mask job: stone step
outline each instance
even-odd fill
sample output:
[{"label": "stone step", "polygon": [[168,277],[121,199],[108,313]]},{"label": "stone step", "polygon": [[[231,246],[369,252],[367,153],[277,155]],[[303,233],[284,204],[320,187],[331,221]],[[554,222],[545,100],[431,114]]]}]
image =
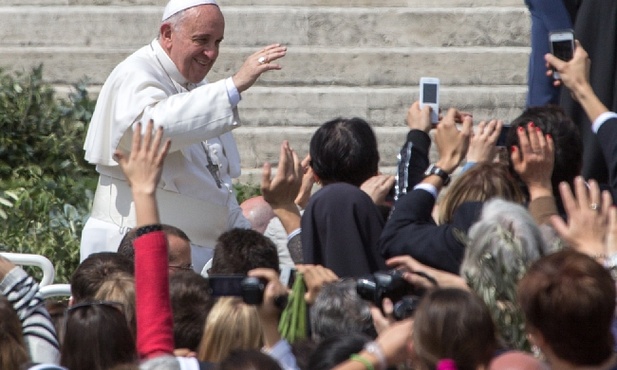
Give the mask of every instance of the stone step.
[{"label": "stone step", "polygon": [[[397,126],[404,122],[407,110],[411,103],[419,98],[418,86],[385,88],[331,87],[254,87],[244,93],[239,109],[244,127],[295,127],[315,127],[335,117],[348,117],[357,116],[368,120],[374,127]],[[509,122],[520,114],[526,95],[526,86],[468,86],[462,87],[442,86],[440,92],[441,107],[445,110],[452,107],[471,113],[476,122],[496,118]],[[56,89],[61,97],[66,98],[72,87],[59,85]],[[100,86],[91,86],[88,90],[93,98],[97,96]]]},{"label": "stone step", "polygon": [[[416,85],[422,76],[439,77],[443,85],[519,85],[525,83],[528,47],[485,48],[481,47],[439,48],[353,48],[295,47],[289,49],[287,56],[281,62],[283,69],[261,75],[259,85],[296,85],[387,86],[403,86]],[[114,67],[132,51],[127,49],[100,49],[96,48],[44,47],[23,48],[17,47],[0,47],[0,67],[15,71],[29,70],[33,66],[44,65],[44,75],[46,80],[53,83],[74,83],[86,77],[94,84],[102,84]],[[216,65],[208,76],[212,81],[232,75],[240,66],[243,61],[255,49],[238,47],[234,48],[223,48]]]},{"label": "stone step", "polygon": [[[397,88],[363,88],[333,87],[305,88],[275,87],[269,88],[255,87],[245,93],[239,108],[245,125],[256,126],[317,126],[337,116],[349,117],[356,116],[369,120],[374,126],[397,126],[404,121],[409,105],[419,98],[418,86]],[[479,86],[457,87],[443,86],[440,92],[441,108],[455,107],[473,114],[475,121],[497,118],[509,121],[520,114],[520,107],[524,104],[526,87],[510,86]]]},{"label": "stone step", "polygon": [[[223,9],[232,6],[254,6],[258,5],[279,6],[308,6],[335,7],[339,6],[354,7],[425,7],[427,3],[416,0],[219,0],[218,2]],[[88,5],[107,6],[111,5],[126,6],[155,5],[163,8],[166,4],[168,0],[51,0],[0,0],[0,6],[17,6],[40,5],[46,6],[57,5],[71,6],[82,5]],[[519,0],[432,0],[430,5],[434,7],[457,7],[492,6],[514,6],[523,7],[523,2]]]},{"label": "stone step", "polygon": [[[225,8],[226,30],[224,45],[258,47],[275,42],[291,46],[370,47],[449,46],[527,46],[529,42],[529,22],[526,10],[518,7],[450,8],[363,8],[274,7],[252,6],[249,13],[245,7],[229,7]],[[162,10],[159,6],[126,7],[66,6],[50,6],[46,7],[0,7],[0,45],[7,46],[85,47],[100,48],[137,48],[156,36]],[[254,30],[249,38],[246,34],[246,30]]]}]

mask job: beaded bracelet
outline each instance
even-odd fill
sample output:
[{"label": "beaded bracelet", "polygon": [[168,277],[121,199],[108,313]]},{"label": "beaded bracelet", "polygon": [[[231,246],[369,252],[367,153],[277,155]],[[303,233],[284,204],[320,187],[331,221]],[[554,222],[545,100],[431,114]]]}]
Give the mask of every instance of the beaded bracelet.
[{"label": "beaded bracelet", "polygon": [[153,225],[148,225],[140,227],[136,230],[136,237],[139,237],[148,233],[156,231],[161,231],[163,227],[159,224],[151,224]]},{"label": "beaded bracelet", "polygon": [[353,361],[355,361],[359,362],[363,364],[367,370],[375,370],[374,366],[372,365],[370,361],[358,354],[352,354],[349,359]]}]

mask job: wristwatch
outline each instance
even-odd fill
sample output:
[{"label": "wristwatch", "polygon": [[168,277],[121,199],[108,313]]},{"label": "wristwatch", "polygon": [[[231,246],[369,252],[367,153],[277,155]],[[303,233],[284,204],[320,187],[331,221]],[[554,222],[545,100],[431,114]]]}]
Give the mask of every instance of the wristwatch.
[{"label": "wristwatch", "polygon": [[434,164],[431,164],[424,173],[424,176],[427,177],[431,175],[436,175],[440,177],[441,177],[444,186],[446,186],[450,183],[451,177],[452,176]]}]

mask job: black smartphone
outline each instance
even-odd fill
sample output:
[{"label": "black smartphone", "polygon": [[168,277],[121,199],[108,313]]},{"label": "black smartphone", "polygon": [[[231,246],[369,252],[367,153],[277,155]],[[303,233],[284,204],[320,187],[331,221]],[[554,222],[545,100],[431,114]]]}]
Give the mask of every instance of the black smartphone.
[{"label": "black smartphone", "polygon": [[[549,40],[551,49],[551,53],[558,58],[564,61],[568,61],[573,58],[574,50],[574,31],[570,29],[560,30],[554,31],[549,33]],[[560,79],[559,73],[553,69],[553,78],[557,80]]]},{"label": "black smartphone", "polygon": [[497,140],[496,145],[498,147],[505,147],[508,134],[512,126],[508,125],[503,125],[499,136]]}]

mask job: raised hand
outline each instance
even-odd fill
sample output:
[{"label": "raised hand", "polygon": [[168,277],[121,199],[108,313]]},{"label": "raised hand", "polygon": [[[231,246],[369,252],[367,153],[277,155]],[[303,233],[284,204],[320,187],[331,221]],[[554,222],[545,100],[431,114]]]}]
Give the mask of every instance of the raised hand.
[{"label": "raised hand", "polygon": [[540,128],[536,127],[533,122],[529,122],[526,129],[520,125],[517,131],[519,147],[513,146],[511,149],[511,160],[514,169],[526,185],[529,191],[531,200],[541,196],[553,196],[551,179],[554,165],[554,143],[551,135],[544,135]]},{"label": "raised hand", "polygon": [[259,77],[265,72],[272,70],[279,70],[283,67],[281,65],[273,62],[285,56],[288,48],[279,44],[271,44],[248,57],[238,71],[232,78],[235,85],[239,92],[243,92],[253,85]]},{"label": "raised hand", "polygon": [[461,115],[456,109],[451,108],[443,119],[436,125],[434,140],[438,148],[440,157],[437,166],[448,173],[452,173],[464,158],[468,149],[471,135],[473,123],[472,117],[467,115],[462,118],[462,126],[460,132],[456,126],[457,117],[459,120]]},{"label": "raised hand", "polygon": [[563,240],[578,251],[594,256],[603,256],[607,254],[606,242],[609,230],[609,214],[612,204],[612,197],[608,191],[601,192],[596,181],[590,180],[588,186],[581,176],[574,179],[574,194],[567,183],[560,183],[560,191],[564,207],[567,214],[567,224],[560,216],[552,216],[551,221],[554,228]]},{"label": "raised hand", "polygon": [[490,162],[495,156],[497,151],[495,147],[503,126],[503,121],[494,119],[488,122],[482,121],[478,124],[476,132],[472,134],[467,155],[467,161],[480,163],[483,162]]}]

